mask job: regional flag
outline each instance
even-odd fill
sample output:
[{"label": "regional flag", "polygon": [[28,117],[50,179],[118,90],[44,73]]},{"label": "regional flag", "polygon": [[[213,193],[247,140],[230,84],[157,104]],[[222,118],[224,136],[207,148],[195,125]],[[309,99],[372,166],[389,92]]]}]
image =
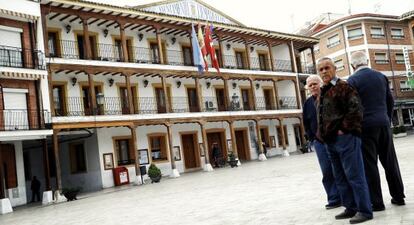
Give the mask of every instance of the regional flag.
[{"label": "regional flag", "polygon": [[198,24],[198,40],[202,55],[202,57],[204,61],[205,66],[205,70],[208,71],[207,53],[207,52],[203,37],[201,26],[202,25]]},{"label": "regional flag", "polygon": [[218,62],[215,50],[213,46],[213,38],[212,40],[213,26],[211,25],[207,25],[205,28],[205,42],[207,53],[208,54],[210,55],[212,65],[220,74],[219,66],[219,62]]},{"label": "regional flag", "polygon": [[191,38],[193,53],[193,60],[194,64],[198,67],[198,70],[200,74],[203,73],[205,66],[206,68],[205,62],[202,57],[202,55],[201,51],[197,37],[193,24],[192,25],[192,31]]}]

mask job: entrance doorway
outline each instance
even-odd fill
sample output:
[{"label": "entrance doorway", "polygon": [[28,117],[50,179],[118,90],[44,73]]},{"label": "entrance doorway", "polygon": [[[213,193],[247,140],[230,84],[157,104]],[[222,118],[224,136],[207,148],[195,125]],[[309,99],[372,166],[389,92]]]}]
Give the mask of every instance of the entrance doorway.
[{"label": "entrance doorway", "polygon": [[183,153],[185,169],[193,169],[198,168],[200,167],[200,163],[198,149],[197,133],[191,133],[189,134],[182,134],[181,137]]},{"label": "entrance doorway", "polygon": [[295,124],[294,127],[295,138],[296,144],[299,148],[300,147],[305,143],[302,143],[302,138],[301,140],[302,135],[301,131],[300,126],[299,124]]},{"label": "entrance doorway", "polygon": [[215,161],[212,154],[212,147],[214,143],[218,143],[217,144],[220,150],[222,159],[227,159],[227,149],[225,139],[226,141],[225,135],[225,131],[223,130],[219,131],[215,131],[207,132],[207,142],[208,150],[206,154],[209,154],[211,160],[210,160],[212,165],[215,165]]},{"label": "entrance doorway", "polygon": [[245,161],[250,160],[250,154],[248,140],[248,135],[247,128],[245,129],[239,129],[235,131],[235,136],[236,140],[237,150],[238,157],[240,161]]}]

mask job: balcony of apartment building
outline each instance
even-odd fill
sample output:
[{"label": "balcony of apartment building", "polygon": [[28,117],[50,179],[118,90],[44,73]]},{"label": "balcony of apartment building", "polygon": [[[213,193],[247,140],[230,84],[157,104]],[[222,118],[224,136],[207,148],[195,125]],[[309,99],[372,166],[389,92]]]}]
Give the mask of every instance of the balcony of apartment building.
[{"label": "balcony of apartment building", "polygon": [[170,113],[204,113],[246,111],[267,111],[276,110],[299,109],[299,102],[295,77],[282,78],[226,77],[190,77],[170,76],[157,74],[137,75],[133,74],[125,76],[118,73],[104,72],[94,75],[72,70],[55,71],[52,76],[53,96],[53,102],[52,106],[55,117],[62,117],[95,116],[163,114]]},{"label": "balcony of apartment building", "polygon": [[[111,12],[109,16],[93,9],[86,11],[84,7],[79,11],[72,8],[62,8],[58,6],[43,6],[43,14],[46,30],[45,34],[47,41],[45,45],[49,57],[54,58],[88,60],[142,64],[156,64],[178,66],[194,66],[190,34],[191,28],[191,23],[179,23],[176,21],[150,20],[140,19],[140,15],[133,19],[124,16],[120,17],[112,16],[115,12]],[[300,57],[296,57],[299,52],[309,48],[312,44],[286,38],[268,38],[253,33],[243,34],[226,29],[216,28],[213,32],[213,47],[221,69],[263,71],[290,72],[308,73],[314,71],[307,67],[301,68]]]}]

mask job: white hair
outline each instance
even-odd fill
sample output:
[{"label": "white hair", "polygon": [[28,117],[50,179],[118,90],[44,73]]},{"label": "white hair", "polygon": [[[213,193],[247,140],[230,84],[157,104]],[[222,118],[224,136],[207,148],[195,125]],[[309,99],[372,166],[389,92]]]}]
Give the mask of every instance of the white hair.
[{"label": "white hair", "polygon": [[368,64],[368,60],[366,55],[364,51],[356,51],[358,52],[353,52],[351,55],[351,63],[355,69],[356,68],[359,66],[366,65]]},{"label": "white hair", "polygon": [[321,78],[319,77],[321,76],[315,75],[310,75],[306,80],[306,88],[308,88],[308,84],[312,81],[315,81],[321,85],[322,85],[323,82]]}]

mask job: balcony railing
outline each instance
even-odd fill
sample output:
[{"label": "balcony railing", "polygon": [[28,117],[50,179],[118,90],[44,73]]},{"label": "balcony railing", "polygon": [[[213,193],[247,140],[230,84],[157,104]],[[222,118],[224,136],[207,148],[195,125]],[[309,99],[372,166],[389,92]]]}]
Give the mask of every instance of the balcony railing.
[{"label": "balcony railing", "polygon": [[7,67],[27,68],[32,69],[46,69],[45,64],[44,55],[41,51],[35,50],[18,48],[14,47],[0,45],[0,66]]},{"label": "balcony railing", "polygon": [[51,122],[51,115],[49,111],[43,110],[19,110],[11,109],[9,110],[5,109],[0,111],[0,131],[8,131],[27,130],[31,130],[52,129],[49,126]]},{"label": "balcony railing", "polygon": [[276,108],[273,102],[265,97],[256,97],[256,110],[276,110]]},{"label": "balcony railing", "polygon": [[[230,69],[246,69],[250,68],[252,70],[271,71],[272,69],[270,60],[268,58],[250,57],[250,65],[248,66],[248,61],[246,57],[237,58],[235,55],[223,55],[221,59],[223,65],[220,67]],[[58,46],[49,45],[50,55],[52,57],[60,57],[70,59],[85,59],[86,55],[79,45],[77,41],[60,40]],[[95,46],[91,46],[93,60],[110,61],[119,62],[123,61],[123,51],[120,45],[115,45],[98,43]],[[160,64],[161,62],[157,50],[141,47],[128,46],[128,52],[129,62],[140,63]],[[169,65],[189,66],[193,66],[192,58],[185,58],[183,51],[173,50],[165,50],[164,62]],[[288,72],[292,72],[292,64],[290,60],[275,59],[273,63],[274,65],[274,71]],[[209,65],[211,65],[210,59],[208,58]]]},{"label": "balcony railing", "polygon": [[309,64],[311,65],[303,63],[301,65],[301,72],[307,74],[316,74],[316,70],[313,64]]},{"label": "balcony railing", "polygon": [[375,63],[378,64],[388,64],[389,62],[389,60],[377,60],[376,58]]},{"label": "balcony railing", "polygon": [[280,109],[296,109],[298,108],[297,105],[296,97],[292,96],[280,96],[279,99],[279,103]]}]

